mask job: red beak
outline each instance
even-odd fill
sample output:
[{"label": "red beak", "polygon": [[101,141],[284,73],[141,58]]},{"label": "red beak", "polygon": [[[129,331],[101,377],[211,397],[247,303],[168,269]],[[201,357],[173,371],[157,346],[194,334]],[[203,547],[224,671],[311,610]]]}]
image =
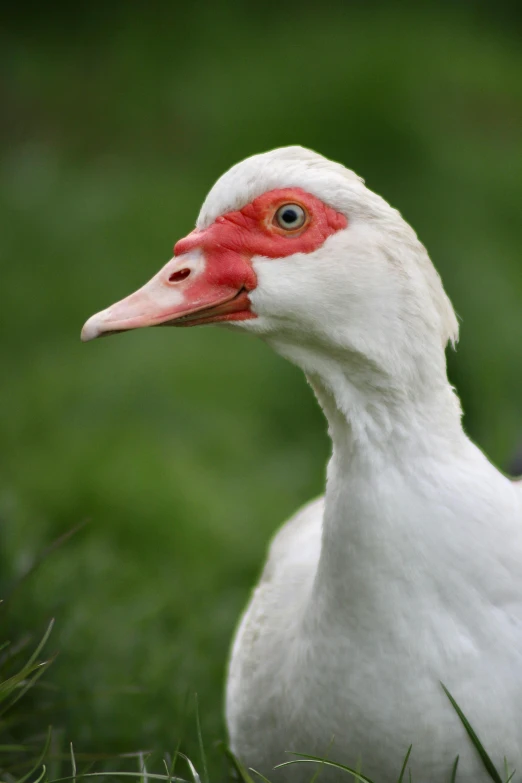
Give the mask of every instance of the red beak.
[{"label": "red beak", "polygon": [[133,294],[91,317],[84,325],[81,336],[84,342],[103,335],[149,326],[188,326],[226,321],[237,321],[255,317],[251,311],[248,292],[255,287],[255,274],[249,261],[238,253],[227,249],[217,249],[212,253],[205,252],[204,243],[200,241],[205,232],[195,232],[177,244],[182,254],[173,258],[146,284]]}]

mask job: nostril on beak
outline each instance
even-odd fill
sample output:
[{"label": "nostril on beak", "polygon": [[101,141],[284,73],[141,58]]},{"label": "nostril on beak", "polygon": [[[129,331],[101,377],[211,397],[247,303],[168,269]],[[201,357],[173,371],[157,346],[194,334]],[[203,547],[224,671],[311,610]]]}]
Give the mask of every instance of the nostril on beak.
[{"label": "nostril on beak", "polygon": [[175,283],[181,281],[185,279],[190,275],[191,271],[189,268],[183,268],[172,273],[169,277],[169,282]]}]

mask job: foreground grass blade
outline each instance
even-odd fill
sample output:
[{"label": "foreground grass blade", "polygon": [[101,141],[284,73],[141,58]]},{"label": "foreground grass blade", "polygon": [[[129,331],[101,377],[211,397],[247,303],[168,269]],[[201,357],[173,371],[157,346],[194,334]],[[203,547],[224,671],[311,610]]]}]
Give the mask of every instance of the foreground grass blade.
[{"label": "foreground grass blade", "polygon": [[[126,771],[122,772],[114,771],[102,771],[100,772],[94,772],[78,773],[74,779],[71,775],[53,779],[53,780],[48,783],[62,783],[66,781],[78,780],[93,777],[129,777],[142,779],[143,776],[141,772],[130,772]],[[167,775],[152,773],[147,773],[148,780],[158,780],[179,783],[190,783],[181,777],[172,777]],[[16,781],[16,783],[22,783],[22,781]]]},{"label": "foreground grass blade", "polygon": [[470,739],[477,751],[488,774],[495,783],[503,783],[502,779],[493,762],[480,741],[476,733],[459,706],[445,685],[441,683],[442,687],[461,721]]},{"label": "foreground grass blade", "polygon": [[510,783],[515,775],[516,769],[514,769],[510,774],[507,759],[508,758],[504,757],[504,765],[505,783]]},{"label": "foreground grass blade", "polygon": [[459,760],[459,755],[457,755],[454,762],[452,770],[450,779],[450,783],[455,783],[456,779],[457,771]]},{"label": "foreground grass blade", "polygon": [[181,742],[181,736],[177,742],[175,750],[172,759],[170,759],[170,754],[165,754],[164,763],[166,769],[169,776],[169,779],[174,777],[175,769],[180,750]]},{"label": "foreground grass blade", "polygon": [[42,639],[28,661],[26,666],[32,666],[40,654],[48,640],[53,628],[55,622],[53,617],[49,623]]},{"label": "foreground grass blade", "polygon": [[[401,770],[398,780],[398,783],[403,783],[404,776],[412,748],[412,745],[410,744],[405,756]],[[410,775],[411,777],[411,772]]]},{"label": "foreground grass blade", "polygon": [[43,780],[46,775],[47,771],[46,764],[42,765],[42,770],[39,776],[32,782],[35,783],[39,783]]},{"label": "foreground grass blade", "polygon": [[141,783],[148,783],[148,778],[147,761],[151,754],[149,753],[145,755],[143,752],[139,752],[138,755],[139,770],[141,774]]},{"label": "foreground grass blade", "polygon": [[248,771],[241,762],[225,744],[221,745],[222,750],[227,758],[231,763],[233,767],[239,776],[242,783],[255,783]]},{"label": "foreground grass blade", "polygon": [[351,768],[346,766],[323,758],[301,753],[291,753],[301,757],[299,758],[284,762],[276,766],[275,769],[279,769],[293,764],[304,763],[321,763],[325,766],[328,766],[345,772],[351,775],[354,779],[363,783],[375,783],[371,779]]},{"label": "foreground grass blade", "polygon": [[24,783],[32,777],[32,776],[38,769],[41,765],[43,768],[43,774],[40,775],[38,779],[39,781],[44,776],[46,769],[43,763],[47,754],[50,745],[52,733],[52,727],[49,726],[44,747],[39,757],[32,768],[22,778],[18,779],[17,783]]},{"label": "foreground grass blade", "polygon": [[[317,780],[322,770],[322,763],[316,769],[309,783],[316,783]],[[333,746],[335,739],[335,735],[333,735],[330,740],[323,759],[327,760],[330,751]],[[359,770],[356,771],[359,772]]]},{"label": "foreground grass blade", "polygon": [[76,760],[74,752],[73,744],[74,743],[70,742],[70,754],[71,758],[72,778],[73,782],[75,783],[76,780],[77,770]]},{"label": "foreground grass blade", "polygon": [[261,773],[255,769],[250,767],[249,770],[251,772],[258,776],[263,783],[270,783],[272,782]]},{"label": "foreground grass blade", "polygon": [[203,779],[204,783],[209,783],[208,769],[207,764],[206,756],[203,743],[199,710],[199,702],[197,692],[195,695],[196,722],[198,742],[201,760],[203,768]]},{"label": "foreground grass blade", "polygon": [[27,692],[52,663],[53,658],[44,662],[37,661],[37,659],[48,640],[54,624],[54,620],[51,620],[42,639],[35,650],[26,663],[16,674],[0,682],[0,703],[5,702],[0,709],[0,718],[2,718]]},{"label": "foreground grass blade", "polygon": [[178,752],[179,757],[185,760],[192,776],[193,783],[201,783],[200,777],[195,767],[190,759],[184,753]]}]

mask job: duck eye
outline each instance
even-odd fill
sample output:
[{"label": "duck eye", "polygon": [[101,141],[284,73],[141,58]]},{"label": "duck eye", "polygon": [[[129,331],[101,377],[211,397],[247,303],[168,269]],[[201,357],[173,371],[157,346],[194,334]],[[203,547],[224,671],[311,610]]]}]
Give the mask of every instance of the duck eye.
[{"label": "duck eye", "polygon": [[275,223],[281,228],[290,231],[296,230],[300,228],[305,224],[307,216],[304,209],[300,206],[296,204],[283,204],[276,212],[274,218]]}]

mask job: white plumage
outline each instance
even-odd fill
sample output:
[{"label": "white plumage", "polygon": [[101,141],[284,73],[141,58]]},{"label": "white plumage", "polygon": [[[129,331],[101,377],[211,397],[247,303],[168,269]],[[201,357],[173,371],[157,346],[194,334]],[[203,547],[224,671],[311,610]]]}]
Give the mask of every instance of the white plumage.
[{"label": "white plumage", "polygon": [[[197,226],[203,232],[220,216],[241,208],[267,191],[298,187],[348,218],[348,226],[330,235],[319,248],[279,258],[254,256],[251,261],[258,284],[249,294],[254,317],[230,325],[257,334],[304,371],[326,416],[333,445],[325,496],[302,509],[275,536],[259,583],[241,621],[232,650],[227,683],[226,714],[232,748],[243,761],[275,781],[308,781],[313,771],[309,764],[298,764],[273,773],[273,766],[288,759],[285,750],[323,755],[361,769],[378,783],[395,782],[408,746],[413,745],[410,764],[414,781],[447,782],[455,755],[460,754],[458,781],[468,783],[486,779],[482,766],[440,684],[448,686],[497,764],[522,767],[522,487],[501,474],[470,441],[462,429],[460,405],[446,375],[445,345],[457,337],[457,321],[439,277],[417,237],[400,215],[345,168],[299,146],[257,155],[233,167],[215,185],[204,203]],[[102,321],[90,321],[87,337],[111,329],[106,310]],[[321,779],[341,776],[323,769]],[[189,254],[168,263],[186,264]]]}]

